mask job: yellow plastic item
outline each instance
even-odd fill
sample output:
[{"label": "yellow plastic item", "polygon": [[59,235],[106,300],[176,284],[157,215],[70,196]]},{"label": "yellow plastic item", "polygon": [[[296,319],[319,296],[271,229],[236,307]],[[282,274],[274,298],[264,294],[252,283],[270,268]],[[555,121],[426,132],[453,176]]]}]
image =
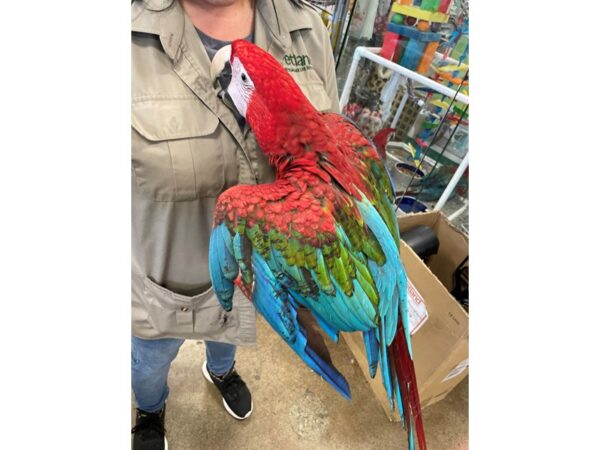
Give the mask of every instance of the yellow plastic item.
[{"label": "yellow plastic item", "polygon": [[432,104],[431,105],[439,107],[443,109],[444,109],[448,108],[449,104],[448,102],[445,102],[439,99],[436,99],[428,103]]},{"label": "yellow plastic item", "polygon": [[392,7],[392,12],[401,14],[432,22],[442,23],[446,23],[449,19],[449,15],[443,13],[437,12],[433,12],[422,10],[418,7],[413,6],[394,3]]},{"label": "yellow plastic item", "polygon": [[467,64],[463,63],[459,65],[450,65],[442,66],[437,68],[436,71],[441,72],[465,71],[469,67]]},{"label": "yellow plastic item", "polygon": [[410,143],[406,143],[402,142],[398,144],[402,149],[408,152],[411,156],[415,165],[418,169],[421,169],[422,161],[423,160],[416,160],[416,150],[412,144]]}]

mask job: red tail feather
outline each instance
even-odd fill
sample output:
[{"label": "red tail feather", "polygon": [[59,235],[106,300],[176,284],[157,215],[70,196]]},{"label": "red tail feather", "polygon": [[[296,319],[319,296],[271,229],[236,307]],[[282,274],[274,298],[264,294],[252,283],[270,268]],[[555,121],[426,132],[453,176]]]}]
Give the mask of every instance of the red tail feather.
[{"label": "red tail feather", "polygon": [[404,329],[401,318],[399,319],[397,332],[391,347],[390,352],[396,371],[399,386],[401,391],[404,411],[404,421],[408,432],[413,425],[416,429],[416,434],[419,447],[420,450],[427,450],[421,412],[420,402],[414,364],[410,356]]}]

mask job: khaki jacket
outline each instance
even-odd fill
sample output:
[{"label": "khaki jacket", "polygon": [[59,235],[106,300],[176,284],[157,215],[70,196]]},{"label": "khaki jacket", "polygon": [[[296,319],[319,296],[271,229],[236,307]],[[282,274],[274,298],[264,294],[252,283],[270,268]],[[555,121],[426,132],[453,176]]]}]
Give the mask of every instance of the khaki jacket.
[{"label": "khaki jacket", "polygon": [[[241,130],[233,114],[217,96],[218,89],[210,78],[210,61],[194,27],[177,0],[145,0],[132,3],[132,334],[142,338],[176,337],[218,341],[241,345],[255,343],[255,313],[252,304],[238,293],[234,297],[234,307],[230,313],[224,313],[211,289],[208,265],[208,249],[214,209],[218,195],[228,188],[240,183],[251,184],[268,182],[273,179],[272,171],[249,129]],[[297,9],[287,0],[256,0],[254,42],[275,56],[292,75],[315,107],[322,111],[339,111],[333,59],[327,33],[318,14],[307,8]]]}]

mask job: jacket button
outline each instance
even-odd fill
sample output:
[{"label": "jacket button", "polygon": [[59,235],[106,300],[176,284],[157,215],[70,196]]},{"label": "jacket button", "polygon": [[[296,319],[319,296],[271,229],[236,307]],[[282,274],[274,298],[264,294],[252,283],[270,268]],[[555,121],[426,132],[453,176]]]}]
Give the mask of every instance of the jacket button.
[{"label": "jacket button", "polygon": [[182,307],[181,306],[180,311],[184,312],[188,312],[189,310],[190,309],[186,307]]}]

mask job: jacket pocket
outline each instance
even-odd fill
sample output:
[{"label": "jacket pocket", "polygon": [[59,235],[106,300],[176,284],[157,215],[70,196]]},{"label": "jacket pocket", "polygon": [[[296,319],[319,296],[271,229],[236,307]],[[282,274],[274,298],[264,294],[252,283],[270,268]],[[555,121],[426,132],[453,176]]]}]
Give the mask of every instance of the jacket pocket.
[{"label": "jacket pocket", "polygon": [[222,341],[233,341],[238,329],[239,321],[238,312],[235,308],[229,312],[225,312],[217,300],[212,288],[194,296],[187,296],[175,293],[157,284],[148,277],[144,277],[143,292],[141,299],[149,315],[155,329],[163,335],[179,336],[193,333],[199,339]]},{"label": "jacket pocket", "polygon": [[155,201],[181,201],[192,200],[203,197],[217,197],[225,185],[224,165],[219,121],[216,115],[195,97],[162,98],[158,97],[142,97],[132,99],[132,164],[137,186]]}]

